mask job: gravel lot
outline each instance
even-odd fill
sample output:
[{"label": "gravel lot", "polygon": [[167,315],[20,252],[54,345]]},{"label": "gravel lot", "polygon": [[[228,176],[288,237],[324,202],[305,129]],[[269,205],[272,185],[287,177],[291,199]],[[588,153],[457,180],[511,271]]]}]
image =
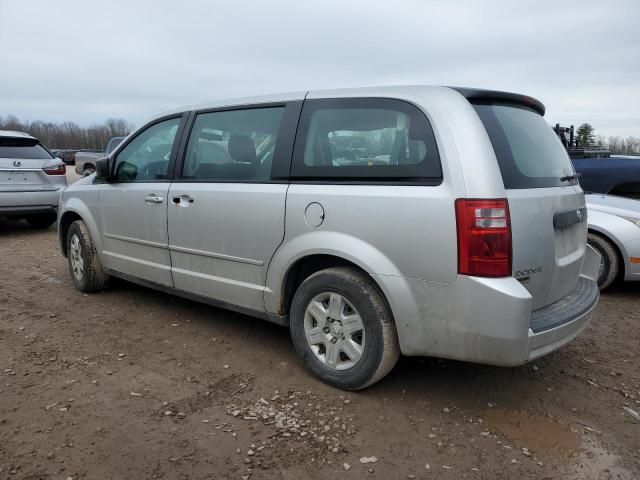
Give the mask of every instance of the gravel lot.
[{"label": "gravel lot", "polygon": [[640,424],[622,409],[625,405],[640,413],[640,284],[622,285],[603,295],[591,326],[577,341],[529,366],[507,369],[426,358],[404,358],[386,379],[362,393],[346,393],[324,385],[305,373],[296,359],[286,329],[236,314],[116,281],[105,293],[85,295],[72,288],[65,259],[59,253],[55,228],[36,232],[21,223],[0,221],[0,478],[19,479],[258,479],[339,478],[404,479],[408,478],[479,479],[507,478],[632,479],[640,476]]}]

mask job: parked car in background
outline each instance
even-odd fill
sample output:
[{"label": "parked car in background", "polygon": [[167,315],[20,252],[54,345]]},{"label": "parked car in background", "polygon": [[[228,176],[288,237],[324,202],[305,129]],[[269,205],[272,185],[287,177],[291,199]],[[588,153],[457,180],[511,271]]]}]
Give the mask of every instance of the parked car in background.
[{"label": "parked car in background", "polygon": [[101,152],[81,151],[76,152],[74,157],[76,173],[85,176],[91,175],[95,172],[97,159],[105,156],[112,152],[122,141],[126,137],[113,137],[108,142],[106,150]]},{"label": "parked car in background", "polygon": [[617,279],[628,281],[640,281],[640,201],[622,197],[598,194],[589,194],[585,196],[588,212],[588,222],[589,230],[588,241],[602,256],[598,280],[601,289],[605,289]]},{"label": "parked car in background", "polygon": [[62,160],[65,164],[70,165],[74,165],[75,163],[75,158],[76,150],[68,149],[60,149],[62,150],[57,150],[56,156]]},{"label": "parked car in background", "polygon": [[640,156],[611,155],[605,158],[589,157],[572,159],[576,171],[581,174],[580,183],[583,189],[587,192],[607,194],[631,198],[640,199]]},{"label": "parked car in background", "polygon": [[67,185],[65,164],[56,158],[33,137],[25,133],[12,131],[0,131],[0,216],[15,218],[24,218],[33,228],[46,228],[53,224],[56,220],[60,194]]},{"label": "parked car in background", "polygon": [[625,155],[613,155],[605,146],[591,145],[579,145],[573,126],[565,127],[556,124],[553,129],[567,151],[573,163],[575,170],[580,176],[580,183],[584,191],[640,199],[640,158],[639,154]]},{"label": "parked car in background", "polygon": [[150,287],[227,308],[289,326],[295,350],[308,370],[327,383],[348,390],[366,388],[390,372],[400,354],[443,357],[503,366],[521,365],[561,347],[584,330],[598,301],[597,276],[601,257],[588,245],[585,199],[567,153],[544,121],[544,105],[531,97],[494,91],[440,87],[387,87],[312,92],[228,101],[177,110],[156,119],[129,136],[111,155],[98,161],[96,177],[81,179],[63,192],[59,237],[73,283],[83,293],[103,289],[112,275]]}]

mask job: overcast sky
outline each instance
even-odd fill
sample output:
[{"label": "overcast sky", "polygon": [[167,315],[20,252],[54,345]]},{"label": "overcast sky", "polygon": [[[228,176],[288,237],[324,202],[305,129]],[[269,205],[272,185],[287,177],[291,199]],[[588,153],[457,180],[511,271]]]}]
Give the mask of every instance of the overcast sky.
[{"label": "overcast sky", "polygon": [[599,134],[640,136],[640,0],[527,1],[339,0],[242,1],[150,0],[146,1],[30,0],[0,0],[0,117],[12,113],[22,119],[71,120],[84,125],[103,121],[108,117],[123,117],[138,125],[150,116],[176,106],[221,98],[287,91],[362,85],[427,84],[481,87],[527,93],[545,102],[549,123],[576,124],[589,121]]}]

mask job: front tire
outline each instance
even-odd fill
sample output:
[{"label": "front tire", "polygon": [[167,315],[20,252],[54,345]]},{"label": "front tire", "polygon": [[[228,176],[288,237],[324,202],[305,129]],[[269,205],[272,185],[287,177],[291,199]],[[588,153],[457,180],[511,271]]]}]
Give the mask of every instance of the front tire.
[{"label": "front tire", "polygon": [[30,227],[37,229],[47,229],[56,222],[57,218],[57,214],[53,212],[44,213],[31,215],[25,218]]},{"label": "front tire", "polygon": [[290,313],[291,335],[296,352],[303,362],[307,370],[324,382],[344,390],[357,390],[365,388],[380,380],[391,370],[398,360],[400,353],[396,331],[391,313],[383,297],[371,279],[365,274],[353,268],[338,267],[322,270],[308,277],[299,287],[294,296]]},{"label": "front tire", "polygon": [[610,286],[618,276],[620,271],[620,260],[615,246],[608,240],[602,236],[594,233],[588,233],[588,244],[597,250],[602,256],[598,279],[598,285],[601,291]]},{"label": "front tire", "polygon": [[91,165],[88,165],[83,168],[83,176],[86,177],[92,175],[96,171],[95,167]]},{"label": "front tire", "polygon": [[67,235],[67,257],[70,274],[75,287],[82,292],[93,292],[103,290],[107,285],[109,276],[103,270],[100,260],[86,225],[82,220],[76,220],[70,226]]}]

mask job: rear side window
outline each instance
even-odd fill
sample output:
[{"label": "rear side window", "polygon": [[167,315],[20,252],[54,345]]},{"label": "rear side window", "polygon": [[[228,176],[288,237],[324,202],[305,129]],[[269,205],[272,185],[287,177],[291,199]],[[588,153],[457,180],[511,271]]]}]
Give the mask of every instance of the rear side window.
[{"label": "rear side window", "polygon": [[492,104],[475,104],[474,108],[482,121],[489,136],[499,164],[505,189],[519,189],[564,186],[578,183],[575,179],[561,181],[562,177],[574,175],[574,170],[568,155],[558,138],[540,114],[526,107]]},{"label": "rear side window", "polygon": [[292,179],[376,181],[441,183],[442,172],[433,132],[425,115],[412,105],[397,99],[343,99],[309,100],[304,103],[294,154]]},{"label": "rear side window", "polygon": [[277,139],[285,107],[262,107],[249,109],[222,111],[198,114],[191,132],[183,166],[182,179],[198,181],[246,182],[259,181],[268,181],[271,177],[271,169]]},{"label": "rear side window", "polygon": [[19,138],[4,138],[0,137],[0,158],[33,159],[51,159],[52,157],[47,150],[40,145],[37,140],[33,139]]}]

